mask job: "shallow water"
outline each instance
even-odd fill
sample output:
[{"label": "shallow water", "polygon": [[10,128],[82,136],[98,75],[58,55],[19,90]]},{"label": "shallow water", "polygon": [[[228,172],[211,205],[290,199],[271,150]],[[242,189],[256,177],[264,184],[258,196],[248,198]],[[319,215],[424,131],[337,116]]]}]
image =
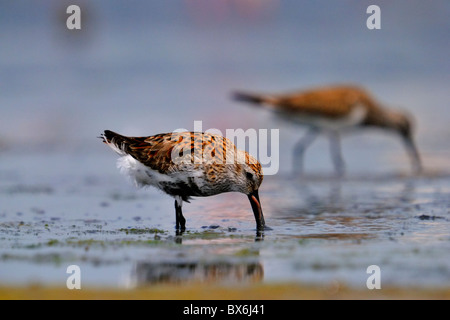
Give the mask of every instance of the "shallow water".
[{"label": "shallow water", "polygon": [[[65,8],[50,0],[44,5],[29,1],[0,3],[0,84],[0,284],[44,283],[65,286],[69,264],[80,265],[83,286],[149,286],[159,283],[220,282],[236,284],[246,282],[299,282],[333,286],[338,283],[366,289],[367,267],[375,264],[381,268],[381,285],[448,287],[450,282],[450,203],[449,58],[449,1],[400,0],[382,5],[382,30],[370,31],[366,28],[366,4],[323,1],[265,1],[257,2],[223,1],[203,1],[204,11],[190,2],[153,1],[129,4],[120,0],[82,3],[83,25],[81,33],[69,33],[65,26]],[[240,194],[227,194],[195,200],[183,207],[188,229],[181,237],[175,235],[173,199],[155,190],[137,190],[115,169],[115,155],[96,138],[105,128],[129,135],[149,135],[184,128],[192,130],[195,120],[202,120],[203,129],[280,129],[279,173],[265,178],[260,193],[266,222],[272,229],[257,237],[253,217],[247,198]],[[292,149],[305,130],[277,120],[266,113],[231,101],[230,92],[236,88],[276,93],[332,83],[354,83],[369,89],[382,104],[409,109],[416,119],[416,136],[426,172],[418,177],[411,176],[403,147],[395,137],[375,131],[354,134],[341,141],[349,174],[342,180],[334,178],[325,139],[321,138],[306,152],[304,179],[292,178]]]},{"label": "shallow water", "polygon": [[68,275],[65,270],[72,264],[80,266],[83,285],[120,287],[149,286],[159,283],[196,283],[200,282],[232,284],[255,282],[275,283],[291,281],[324,285],[342,284],[362,288],[366,286],[368,265],[380,266],[382,285],[438,287],[448,285],[450,277],[450,175],[425,173],[421,177],[378,175],[366,177],[350,175],[343,179],[312,175],[299,179],[281,175],[266,177],[260,192],[266,223],[272,228],[261,235],[256,234],[251,208],[245,196],[233,193],[195,200],[183,206],[188,230],[178,237],[174,229],[173,199],[155,190],[137,190],[114,169],[114,156],[106,151],[106,155],[92,154],[89,158],[92,163],[101,163],[103,168],[79,171],[75,168],[69,175],[62,164],[81,160],[58,154],[46,155],[44,159],[53,172],[34,170],[23,172],[19,167],[33,157],[14,155],[14,163],[3,157],[0,190],[0,282],[4,284],[44,283],[64,286]]}]

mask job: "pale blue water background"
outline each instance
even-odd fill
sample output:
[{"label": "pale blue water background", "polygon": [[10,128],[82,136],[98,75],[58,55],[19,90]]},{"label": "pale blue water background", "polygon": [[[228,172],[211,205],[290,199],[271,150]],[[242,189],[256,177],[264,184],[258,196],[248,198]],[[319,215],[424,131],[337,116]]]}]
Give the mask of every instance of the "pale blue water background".
[{"label": "pale blue water background", "polygon": [[[82,12],[82,31],[70,32],[65,27],[66,3],[59,1],[1,1],[0,6],[0,161],[0,281],[4,283],[27,283],[31,281],[65,285],[67,263],[83,264],[85,285],[115,285],[133,282],[133,267],[140,261],[176,261],[188,257],[196,262],[234,260],[242,249],[258,252],[256,260],[264,266],[263,281],[295,281],[325,284],[336,281],[364,287],[367,265],[380,264],[385,283],[402,285],[446,286],[450,283],[449,236],[450,181],[449,72],[450,3],[446,1],[377,1],[382,11],[382,30],[369,31],[366,27],[368,1],[262,1],[260,7],[247,7],[243,1],[161,1],[134,2],[122,1],[79,2]],[[115,155],[95,138],[106,128],[130,135],[148,135],[182,128],[193,129],[194,120],[202,120],[204,129],[257,128],[280,129],[280,173],[264,181],[261,195],[267,222],[273,227],[262,242],[254,243],[252,214],[243,195],[229,195],[197,200],[185,206],[185,215],[193,231],[203,231],[202,227],[217,224],[224,234],[213,240],[197,239],[184,241],[182,245],[146,247],[116,245],[126,237],[117,229],[132,227],[156,227],[168,232],[161,238],[172,244],[173,204],[170,198],[154,190],[137,191],[115,170]],[[291,178],[291,148],[305,131],[276,120],[266,113],[231,101],[229,95],[233,89],[279,92],[331,83],[357,83],[367,88],[384,104],[408,109],[416,117],[418,142],[425,164],[425,175],[419,178],[409,177],[409,165],[400,142],[386,134],[369,131],[343,139],[343,149],[349,173],[347,179],[337,182],[333,179],[327,141],[319,138],[306,155],[306,169],[312,176],[302,182]],[[106,247],[70,247],[66,242],[74,237],[81,240],[100,239],[107,242]],[[53,238],[66,245],[47,246]]]}]

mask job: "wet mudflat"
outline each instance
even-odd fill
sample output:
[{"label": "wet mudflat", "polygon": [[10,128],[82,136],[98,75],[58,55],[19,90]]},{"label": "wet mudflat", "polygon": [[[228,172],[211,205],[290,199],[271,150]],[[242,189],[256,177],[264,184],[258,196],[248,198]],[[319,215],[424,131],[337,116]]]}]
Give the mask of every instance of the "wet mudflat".
[{"label": "wet mudflat", "polygon": [[[282,174],[266,177],[261,190],[261,198],[267,225],[272,228],[261,235],[256,234],[252,212],[245,196],[233,193],[195,200],[185,206],[187,232],[177,236],[174,229],[173,199],[155,190],[137,190],[114,170],[111,154],[74,157],[56,153],[34,158],[34,166],[26,165],[31,159],[27,156],[3,154],[0,193],[0,284],[11,286],[39,285],[66,288],[67,267],[74,264],[80,267],[82,288],[146,288],[185,285],[225,286],[295,284],[330,287],[338,286],[367,291],[368,267],[374,264],[381,269],[381,288],[394,287],[432,289],[448,289],[450,280],[450,176],[443,173],[425,173],[418,177],[396,174],[350,175],[342,180],[328,176],[306,176],[301,179]],[[84,166],[83,161],[100,165]],[[103,166],[104,161],[111,162],[112,166]],[[65,170],[73,164],[73,171]]]},{"label": "wet mudflat", "polygon": [[[154,298],[282,298],[317,297],[315,288],[327,288],[325,292],[343,292],[343,287],[355,292],[349,297],[390,293],[389,297],[405,297],[397,289],[414,297],[436,297],[436,290],[450,291],[450,225],[449,112],[448,103],[449,1],[398,1],[386,8],[382,5],[382,30],[369,30],[366,25],[368,4],[321,1],[265,1],[258,3],[220,1],[204,9],[191,2],[148,1],[125,6],[119,1],[97,1],[82,4],[82,32],[66,30],[66,6],[12,1],[2,4],[1,19],[0,81],[2,85],[0,127],[0,297],[75,297],[66,286],[68,265],[79,265],[83,297],[106,296],[106,291],[116,297],[137,297]],[[173,199],[155,190],[136,190],[115,168],[115,155],[95,137],[107,128],[127,135],[151,135],[186,128],[194,131],[196,121],[202,121],[202,131],[216,128],[225,134],[227,129],[279,130],[279,143],[271,149],[272,161],[279,166],[279,173],[265,177],[260,192],[266,223],[272,229],[257,237],[249,201],[242,194],[226,194],[193,201],[183,207],[188,229],[182,236],[175,235]],[[307,176],[301,180],[291,176],[292,150],[306,129],[277,120],[267,112],[230,101],[232,90],[284,92],[334,84],[354,84],[367,89],[385,106],[407,110],[414,116],[416,138],[426,171],[420,177],[410,177],[408,160],[398,138],[385,133],[361,132],[343,140],[343,153],[349,173],[342,181],[332,177],[327,140],[320,138],[308,150],[305,161]],[[378,265],[382,290],[367,290],[368,266]]]}]

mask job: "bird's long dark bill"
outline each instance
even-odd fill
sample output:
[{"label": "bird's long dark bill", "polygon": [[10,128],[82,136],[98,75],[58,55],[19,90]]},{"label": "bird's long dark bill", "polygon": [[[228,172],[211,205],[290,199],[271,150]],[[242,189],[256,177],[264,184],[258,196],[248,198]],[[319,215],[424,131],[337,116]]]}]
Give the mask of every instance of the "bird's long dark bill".
[{"label": "bird's long dark bill", "polygon": [[420,173],[422,170],[422,164],[419,152],[412,138],[404,138],[405,145],[412,162],[413,169],[416,173]]},{"label": "bird's long dark bill", "polygon": [[248,195],[254,215],[256,223],[256,227],[258,231],[260,231],[264,230],[265,224],[264,218],[258,192],[257,190],[252,193]]}]

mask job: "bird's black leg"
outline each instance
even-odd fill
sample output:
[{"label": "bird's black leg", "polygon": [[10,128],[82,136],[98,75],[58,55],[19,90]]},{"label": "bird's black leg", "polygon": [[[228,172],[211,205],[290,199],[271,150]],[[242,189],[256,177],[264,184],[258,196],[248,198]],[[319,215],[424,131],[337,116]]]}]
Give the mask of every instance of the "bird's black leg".
[{"label": "bird's black leg", "polygon": [[314,141],[317,137],[320,132],[320,130],[312,126],[307,132],[305,136],[303,136],[301,140],[297,142],[294,148],[293,161],[293,170],[296,175],[303,175],[304,158],[304,154],[306,150]]},{"label": "bird's black leg", "polygon": [[335,131],[331,131],[329,134],[330,144],[330,150],[333,163],[336,173],[338,177],[342,177],[344,175],[345,169],[345,163],[342,157],[341,150],[340,135],[339,133]]},{"label": "bird's black leg", "polygon": [[185,225],[186,221],[182,213],[182,199],[177,197],[175,200],[175,204],[176,222],[176,229],[181,231],[181,232],[185,231]]}]

